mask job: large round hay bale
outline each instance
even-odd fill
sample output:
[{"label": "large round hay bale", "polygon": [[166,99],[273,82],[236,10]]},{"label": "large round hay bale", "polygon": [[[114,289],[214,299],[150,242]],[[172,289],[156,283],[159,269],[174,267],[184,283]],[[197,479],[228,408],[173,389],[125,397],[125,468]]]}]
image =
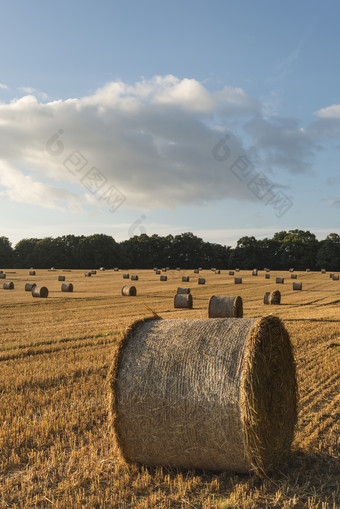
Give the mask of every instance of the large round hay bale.
[{"label": "large round hay bale", "polygon": [[335,274],[334,273],[332,278],[334,281],[338,281],[339,279],[339,275]]},{"label": "large round hay bale", "polygon": [[1,274],[0,272],[0,279],[6,279],[6,274],[2,272]]},{"label": "large round hay bale", "polygon": [[32,276],[36,275],[36,271],[34,270],[30,270],[29,273],[30,276]]},{"label": "large round hay bale", "polygon": [[206,281],[205,278],[198,278],[198,284],[200,285],[204,285]]},{"label": "large round hay bale", "polygon": [[326,274],[326,269],[321,269],[321,273]]},{"label": "large round hay bale", "polygon": [[122,295],[125,296],[136,296],[137,292],[136,287],[134,286],[125,285],[122,289]]},{"label": "large round hay bale", "polygon": [[130,277],[129,273],[124,273],[123,275],[123,279],[129,279]]},{"label": "large round hay bale", "polygon": [[236,267],[235,272],[239,272],[240,270],[241,269],[237,268]]},{"label": "large round hay bale", "polygon": [[281,294],[279,290],[275,290],[271,292],[266,292],[264,296],[264,304],[279,305],[281,302]]},{"label": "large round hay bale", "polygon": [[112,269],[116,272],[120,270],[119,269],[118,267],[114,267],[114,269]]},{"label": "large round hay bale", "polygon": [[297,417],[296,400],[297,387],[295,364],[289,335],[279,318],[270,316],[263,318],[201,320],[170,320],[148,319],[135,322],[117,342],[108,378],[110,419],[113,430],[113,438],[122,458],[128,462],[152,465],[164,465],[177,468],[194,468],[218,471],[229,470],[246,473],[253,470],[259,472],[270,471],[290,449]]},{"label": "large round hay bale", "polygon": [[215,274],[220,274],[220,270],[215,270]]},{"label": "large round hay bale", "polygon": [[3,289],[6,290],[13,290],[14,288],[14,283],[12,282],[5,282],[3,285]]},{"label": "large round hay bale", "polygon": [[290,272],[294,272],[294,268],[290,268],[289,271]]},{"label": "large round hay bale", "polygon": [[168,269],[166,268],[162,268],[161,271],[163,272],[167,272]]},{"label": "large round hay bale", "polygon": [[240,277],[235,277],[234,279],[234,283],[237,284],[242,284],[242,278]]},{"label": "large round hay bale", "polygon": [[179,267],[177,267],[176,270],[179,271],[182,269]]},{"label": "large round hay bale", "polygon": [[34,297],[47,298],[49,293],[47,287],[40,287],[34,286],[32,289],[32,296]]},{"label": "large round hay bale", "polygon": [[234,271],[229,271],[229,276],[234,276]]},{"label": "large round hay bale", "polygon": [[61,291],[64,292],[73,292],[73,284],[71,283],[63,283],[61,287]]},{"label": "large round hay bale", "polygon": [[241,296],[219,296],[215,295],[210,298],[208,308],[208,317],[211,318],[229,318],[227,317],[242,318],[243,316],[243,304]]},{"label": "large round hay bale", "polygon": [[160,276],[160,281],[167,281],[167,276],[163,275]]},{"label": "large round hay bale", "polygon": [[264,268],[264,271],[269,273],[270,271],[270,269],[268,268]]},{"label": "large round hay bale", "polygon": [[280,277],[276,277],[276,284],[284,284],[284,278]]},{"label": "large round hay bale", "polygon": [[258,276],[258,270],[256,269],[255,268],[252,272],[252,276]]},{"label": "large round hay bale", "polygon": [[191,292],[190,288],[186,288],[178,287],[177,290],[177,294],[187,294],[191,293]]},{"label": "large round hay bale", "polygon": [[130,279],[134,281],[137,281],[139,279],[138,275],[131,275],[131,278]]},{"label": "large round hay bale", "polygon": [[293,290],[302,290],[302,283],[300,282],[293,282]]},{"label": "large round hay bale", "polygon": [[189,282],[190,279],[189,276],[182,276],[182,282]]},{"label": "large round hay bale", "polygon": [[36,285],[35,283],[26,283],[25,286],[25,291],[27,291],[31,292],[32,290]]},{"label": "large round hay bale", "polygon": [[155,273],[156,275],[160,275],[161,273],[161,271],[160,270],[156,270]]},{"label": "large round hay bale", "polygon": [[92,276],[91,272],[87,271],[89,272],[85,272],[84,275],[86,277],[91,277]]},{"label": "large round hay bale", "polygon": [[97,273],[97,271],[95,270],[91,270],[91,274],[94,275],[98,274]]},{"label": "large round hay bale", "polygon": [[194,269],[194,273],[197,273],[195,274],[199,273],[199,269]]},{"label": "large round hay bale", "polygon": [[268,273],[265,274],[265,279],[270,279],[271,277],[272,276]]},{"label": "large round hay bale", "polygon": [[105,267],[100,267],[99,271],[100,270],[101,271],[105,271],[106,270]]},{"label": "large round hay bale", "polygon": [[306,272],[310,272],[310,270],[312,269],[308,268],[307,267]]},{"label": "large round hay bale", "polygon": [[61,275],[58,276],[58,281],[65,281],[65,276]]},{"label": "large round hay bale", "polygon": [[193,306],[193,299],[191,293],[184,294],[182,293],[177,293],[174,298],[174,307],[177,308],[187,308],[191,309]]},{"label": "large round hay bale", "polygon": [[291,279],[297,279],[297,274],[291,274]]}]

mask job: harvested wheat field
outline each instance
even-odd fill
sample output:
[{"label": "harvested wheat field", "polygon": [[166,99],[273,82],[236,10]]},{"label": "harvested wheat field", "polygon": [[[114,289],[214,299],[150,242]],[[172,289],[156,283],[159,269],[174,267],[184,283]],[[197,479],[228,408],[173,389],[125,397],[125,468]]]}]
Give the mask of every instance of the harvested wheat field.
[{"label": "harvested wheat field", "polygon": [[[297,426],[290,456],[282,461],[274,471],[263,477],[226,471],[195,470],[140,466],[121,462],[113,439],[108,417],[107,378],[119,332],[137,319],[151,316],[153,311],[167,319],[206,319],[211,295],[235,295],[235,280],[226,270],[217,275],[210,270],[200,270],[207,283],[199,286],[195,280],[190,286],[194,304],[193,309],[174,309],[173,297],[181,283],[185,271],[167,270],[167,281],[161,282],[153,270],[136,270],[131,268],[129,272],[140,276],[135,283],[137,295],[130,299],[122,296],[122,271],[98,271],[89,278],[84,277],[84,271],[36,270],[36,275],[30,276],[26,270],[7,271],[6,280],[15,283],[12,292],[0,290],[1,319],[0,438],[0,492],[1,508],[135,508],[210,508],[304,507],[324,509],[340,507],[339,409],[340,403],[340,283],[319,272],[296,272],[298,282],[302,282],[303,292],[293,291],[291,284],[275,286],[275,277],[289,278],[289,271],[272,272],[272,279],[266,280],[261,270],[255,279],[250,271],[239,271],[242,282],[237,293],[243,299],[243,318],[254,318],[271,314],[280,317],[291,338],[295,353],[299,393]],[[25,291],[26,282],[48,288],[48,298],[33,298],[31,292]],[[281,291],[281,305],[263,305],[263,295],[276,289]],[[65,283],[73,283],[73,293],[61,292],[60,275],[65,275]]]}]

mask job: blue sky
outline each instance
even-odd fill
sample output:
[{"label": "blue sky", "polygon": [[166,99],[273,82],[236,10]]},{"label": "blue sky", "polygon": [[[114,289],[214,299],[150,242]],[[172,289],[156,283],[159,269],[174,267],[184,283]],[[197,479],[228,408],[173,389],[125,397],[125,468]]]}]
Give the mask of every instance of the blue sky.
[{"label": "blue sky", "polygon": [[278,2],[274,1],[133,1],[65,2],[1,2],[0,37],[0,209],[2,220],[1,235],[7,235],[14,244],[22,238],[77,234],[106,233],[119,240],[141,233],[165,235],[191,231],[207,240],[232,245],[242,235],[268,236],[283,229],[299,228],[311,230],[321,239],[331,232],[339,232],[340,190],[340,109],[338,60],[340,5],[333,1]]}]

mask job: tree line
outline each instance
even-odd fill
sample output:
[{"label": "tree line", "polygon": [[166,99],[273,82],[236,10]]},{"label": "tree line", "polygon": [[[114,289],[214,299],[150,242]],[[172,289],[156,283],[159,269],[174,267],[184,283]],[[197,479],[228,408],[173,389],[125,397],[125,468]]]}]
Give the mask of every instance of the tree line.
[{"label": "tree line", "polygon": [[170,235],[164,236],[142,234],[121,242],[116,242],[112,236],[101,234],[86,236],[67,235],[58,237],[34,238],[21,239],[14,247],[7,237],[0,237],[0,268],[61,268],[80,269],[104,267],[109,268],[113,267],[142,269],[157,267],[164,267],[189,269],[194,267],[227,269],[232,268],[248,269],[269,267],[274,270],[293,268],[297,270],[319,270],[323,268],[332,271],[340,271],[340,236],[336,233],[332,233],[319,242],[314,234],[309,231],[295,229],[276,233],[272,237],[258,240],[253,236],[244,236],[239,239],[235,248],[205,241],[189,232],[174,236]]}]

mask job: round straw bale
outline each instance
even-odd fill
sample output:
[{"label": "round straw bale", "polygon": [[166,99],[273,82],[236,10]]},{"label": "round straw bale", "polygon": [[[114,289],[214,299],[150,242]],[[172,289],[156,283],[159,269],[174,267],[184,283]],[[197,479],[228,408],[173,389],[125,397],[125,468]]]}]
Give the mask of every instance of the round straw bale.
[{"label": "round straw bale", "polygon": [[3,289],[6,290],[13,290],[14,288],[14,283],[12,282],[5,282],[3,285]]},{"label": "round straw bale", "polygon": [[266,292],[264,296],[264,304],[279,305],[281,302],[281,295],[280,291],[276,290],[275,290],[271,292]]},{"label": "round straw bale", "polygon": [[195,274],[199,273],[199,269],[194,269],[194,273],[197,273]]},{"label": "round straw bale", "polygon": [[95,270],[91,270],[91,274],[94,275],[98,274],[97,273],[97,271]]},{"label": "round straw bale", "polygon": [[61,275],[58,276],[58,281],[65,281],[65,276]]},{"label": "round straw bale", "polygon": [[242,298],[238,296],[237,297],[231,296],[217,296],[215,295],[210,298],[208,309],[208,317],[211,318],[229,318],[227,317],[242,318],[243,316],[243,305]]},{"label": "round straw bale", "polygon": [[45,287],[40,287],[34,286],[32,289],[32,296],[35,297],[47,298],[49,293],[47,288]]},{"label": "round straw bale", "polygon": [[160,281],[167,281],[167,276],[163,275],[160,276]]},{"label": "round straw bale", "polygon": [[235,272],[239,272],[240,270],[241,269],[237,268],[236,267]]},{"label": "round straw bale", "polygon": [[156,275],[160,275],[161,273],[161,271],[160,270],[156,270],[155,273]]},{"label": "round straw bale", "polygon": [[264,271],[269,273],[270,271],[270,269],[269,268],[265,268]]},{"label": "round straw bale", "polygon": [[30,276],[32,276],[36,275],[36,271],[34,270],[30,270],[29,273]]},{"label": "round straw bale", "polygon": [[190,289],[191,288],[186,288],[178,287],[177,290],[177,294],[189,294],[191,292]]},{"label": "round straw bale", "polygon": [[211,271],[215,272],[214,271],[217,269],[212,267],[211,270]]},{"label": "round straw bale", "polygon": [[162,268],[161,270],[162,272],[166,272],[167,270],[167,268]]},{"label": "round straw bale", "polygon": [[182,269],[179,267],[177,267],[176,270],[179,271]]},{"label": "round straw bale", "polygon": [[331,272],[329,276],[332,280],[334,274],[332,273]]},{"label": "round straw bale", "polygon": [[265,275],[265,279],[270,279],[270,277],[271,277],[269,273],[266,273]]},{"label": "round straw bale", "polygon": [[216,275],[217,274],[220,274],[220,270],[215,270]]},{"label": "round straw bale", "polygon": [[246,473],[253,470],[259,473],[271,470],[289,449],[294,435],[294,428],[297,418],[297,388],[295,362],[289,335],[278,317],[270,316],[262,318],[202,320],[175,320],[146,319],[135,322],[117,342],[108,378],[110,422],[113,429],[113,438],[122,459],[128,462],[152,465],[164,465],[177,468],[194,468],[218,471],[229,470]]},{"label": "round straw bale", "polygon": [[31,292],[32,290],[36,285],[35,283],[26,283],[25,286],[25,291],[27,291]]},{"label": "round straw bale", "polygon": [[252,272],[252,276],[258,276],[258,270],[256,269],[255,268]]},{"label": "round straw bale", "polygon": [[129,279],[136,281],[139,279],[138,275],[131,275],[131,278]]},{"label": "round straw bale", "polygon": [[229,271],[229,276],[234,276],[234,271]]},{"label": "round straw bale", "polygon": [[106,270],[105,267],[100,267],[100,271],[105,271]]},{"label": "round straw bale", "polygon": [[291,274],[291,279],[297,279],[297,274]]},{"label": "round straw bale", "polygon": [[284,284],[284,278],[280,277],[276,277],[276,284]]},{"label": "round straw bale", "polygon": [[189,276],[182,276],[182,282],[189,282],[190,279]]},{"label": "round straw bale", "polygon": [[156,271],[159,269],[156,267],[154,267],[153,270]]},{"label": "round straw bale", "polygon": [[198,278],[198,284],[200,285],[204,285],[206,281],[205,278]]},{"label": "round straw bale", "polygon": [[4,273],[0,273],[0,279],[6,279],[6,274]]},{"label": "round straw bale", "polygon": [[294,272],[294,268],[290,268],[289,271],[290,272]]},{"label": "round straw bale", "polygon": [[293,290],[302,290],[302,283],[300,282],[293,282]]},{"label": "round straw bale", "polygon": [[306,268],[306,272],[310,272],[310,271],[309,267],[307,270]]},{"label": "round straw bale", "polygon": [[338,281],[339,279],[339,275],[335,274],[334,273],[332,278],[334,281]]},{"label": "round straw bale", "polygon": [[123,279],[129,279],[130,277],[129,273],[124,273],[123,275]]},{"label": "round straw bale", "polygon": [[326,269],[321,269],[321,273],[325,274],[326,273]]},{"label": "round straw bale", "polygon": [[91,277],[92,276],[91,272],[86,272],[84,273],[85,277]]},{"label": "round straw bale", "polygon": [[73,284],[71,283],[63,283],[61,287],[61,291],[64,292],[73,292]]},{"label": "round straw bale", "polygon": [[177,308],[187,308],[191,309],[193,306],[193,299],[191,293],[184,294],[182,293],[177,293],[174,298],[174,307]]},{"label": "round straw bale", "polygon": [[242,284],[242,278],[240,277],[235,277],[234,279],[234,283],[237,284]]},{"label": "round straw bale", "polygon": [[137,292],[136,287],[134,286],[125,285],[122,289],[122,295],[125,296],[136,296]]},{"label": "round straw bale", "polygon": [[119,271],[119,269],[120,268],[116,267],[112,270],[117,271]]}]

